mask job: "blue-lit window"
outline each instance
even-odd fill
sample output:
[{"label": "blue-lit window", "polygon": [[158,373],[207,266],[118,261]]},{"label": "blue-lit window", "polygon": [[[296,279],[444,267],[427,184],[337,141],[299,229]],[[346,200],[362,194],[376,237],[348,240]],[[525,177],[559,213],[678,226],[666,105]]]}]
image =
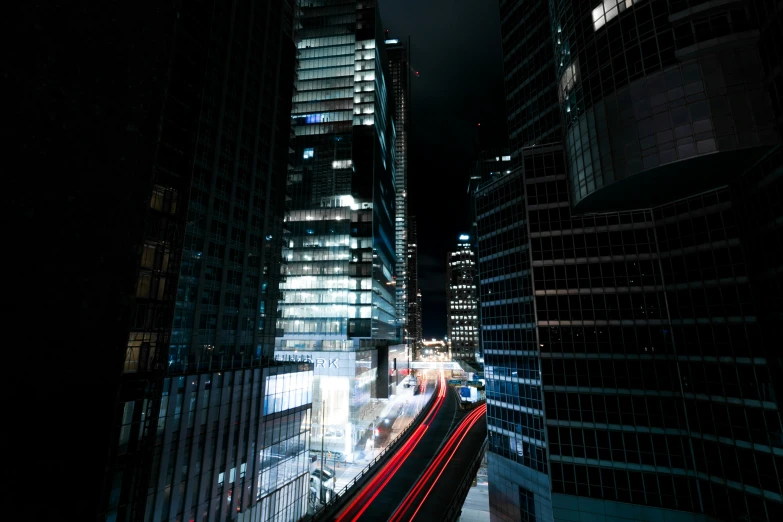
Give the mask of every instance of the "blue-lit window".
[{"label": "blue-lit window", "polygon": [[322,114],[309,114],[311,115],[306,115],[305,120],[307,124],[317,123],[321,123],[324,119]]},{"label": "blue-lit window", "polygon": [[305,148],[303,154],[303,158],[306,159],[313,158],[314,156],[314,149],[312,148]]}]

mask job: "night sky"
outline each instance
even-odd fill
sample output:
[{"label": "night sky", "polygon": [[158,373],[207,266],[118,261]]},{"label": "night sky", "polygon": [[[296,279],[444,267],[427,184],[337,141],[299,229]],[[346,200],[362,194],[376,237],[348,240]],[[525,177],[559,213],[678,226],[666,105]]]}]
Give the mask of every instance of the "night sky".
[{"label": "night sky", "polygon": [[491,143],[494,136],[502,140],[506,135],[498,6],[494,0],[380,0],[382,20],[390,38],[411,39],[411,64],[421,75],[411,80],[412,89],[410,115],[412,125],[409,141],[409,212],[418,219],[419,283],[423,298],[423,334],[425,338],[442,337],[446,334],[445,269],[447,252],[455,247],[458,234],[468,230],[470,223],[467,187],[474,158],[480,122],[482,143]]}]

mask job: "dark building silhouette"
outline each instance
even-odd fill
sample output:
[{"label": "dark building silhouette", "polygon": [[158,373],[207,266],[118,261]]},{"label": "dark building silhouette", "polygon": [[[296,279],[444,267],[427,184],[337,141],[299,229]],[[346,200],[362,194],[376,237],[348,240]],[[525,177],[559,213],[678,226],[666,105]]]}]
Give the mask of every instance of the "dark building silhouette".
[{"label": "dark building silhouette", "polygon": [[781,324],[779,292],[783,262],[779,222],[781,218],[779,69],[771,65],[781,54],[767,46],[780,38],[780,9],[763,2],[637,1],[500,2],[509,131],[513,170],[482,184],[476,192],[480,292],[488,403],[490,510],[496,520],[779,520],[782,515],[783,432],[779,407]]},{"label": "dark building silhouette", "polygon": [[[170,26],[175,42],[160,74],[169,78],[160,90],[159,141],[151,156],[152,190],[144,233],[139,241],[140,259],[136,286],[131,301],[131,319],[114,422],[119,444],[112,444],[102,507],[106,520],[231,519],[246,512],[282,509],[302,516],[307,512],[308,468],[273,459],[281,444],[289,449],[286,458],[301,458],[309,439],[311,372],[297,378],[298,366],[272,363],[280,268],[291,105],[294,78],[293,3],[238,1],[214,6],[187,6],[160,19],[161,27]],[[276,380],[285,380],[287,389],[307,390],[307,397],[286,405],[296,409],[289,415],[278,405],[259,402],[265,395],[274,394]],[[281,415],[292,428],[285,434],[266,429],[272,414]],[[283,505],[269,506],[273,494]]]},{"label": "dark building silhouette", "polygon": [[[37,37],[30,63],[48,63],[34,72],[20,68],[13,72],[28,94],[19,106],[29,131],[23,147],[43,165],[36,168],[59,175],[49,183],[38,182],[34,199],[17,190],[20,215],[27,216],[29,228],[47,231],[35,240],[58,256],[29,256],[44,260],[36,271],[47,276],[46,307],[82,330],[65,338],[57,321],[45,329],[60,332],[59,348],[36,378],[48,384],[30,392],[29,402],[41,405],[29,430],[57,434],[56,452],[42,446],[30,450],[42,462],[27,466],[59,484],[31,517],[89,520],[228,520],[268,505],[271,494],[283,499],[288,514],[307,512],[308,469],[287,463],[283,480],[268,481],[282,461],[268,456],[290,442],[285,460],[302,456],[309,431],[311,366],[271,361],[274,343],[295,53],[293,38],[293,2],[236,0],[231,2],[158,5],[154,11],[135,6],[28,8]],[[300,394],[292,402],[276,400],[278,380]],[[283,435],[266,429],[271,414],[289,428]],[[58,401],[66,389],[72,403],[64,408]]]},{"label": "dark building silhouette", "polygon": [[489,180],[490,178],[502,176],[510,172],[512,166],[510,149],[506,147],[497,147],[495,148],[490,148],[479,151],[471,179],[475,180],[471,185],[475,187],[478,183]]},{"label": "dark building silhouette", "polygon": [[407,259],[408,273],[408,294],[407,298],[408,306],[408,337],[405,344],[410,344],[413,348],[412,356],[419,349],[422,338],[422,318],[421,295],[418,286],[418,245],[417,222],[415,216],[408,216],[408,225]]},{"label": "dark building silhouette", "polygon": [[285,293],[277,347],[281,349],[355,349],[385,344],[397,339],[394,278],[395,270],[395,107],[379,11],[374,2],[336,2],[302,7],[297,20],[300,27],[296,94],[291,115],[294,133],[295,163],[288,179],[289,212],[286,216],[286,243],[284,247],[286,281],[282,286]]}]

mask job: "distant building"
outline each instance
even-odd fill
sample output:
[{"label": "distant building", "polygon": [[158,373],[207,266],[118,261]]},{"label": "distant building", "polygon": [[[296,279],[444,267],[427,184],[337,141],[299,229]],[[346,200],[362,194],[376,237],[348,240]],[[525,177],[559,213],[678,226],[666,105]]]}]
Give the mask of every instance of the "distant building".
[{"label": "distant building", "polygon": [[452,347],[452,357],[459,359],[475,359],[480,356],[479,349],[478,281],[478,260],[469,235],[461,234],[457,245],[457,249],[447,255],[446,273],[447,285],[447,335]]}]

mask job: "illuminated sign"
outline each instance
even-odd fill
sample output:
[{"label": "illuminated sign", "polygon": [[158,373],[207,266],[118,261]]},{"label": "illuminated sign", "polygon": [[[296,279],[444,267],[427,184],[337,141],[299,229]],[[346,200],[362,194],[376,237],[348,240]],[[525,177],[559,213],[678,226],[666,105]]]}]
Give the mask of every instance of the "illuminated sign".
[{"label": "illuminated sign", "polygon": [[465,234],[463,234],[459,236],[459,240],[464,241],[468,241],[470,238],[470,236]]},{"label": "illuminated sign", "polygon": [[317,358],[313,359],[311,355],[292,355],[276,354],[274,360],[286,362],[305,362],[314,364],[314,368],[339,368],[338,358]]},{"label": "illuminated sign", "polygon": [[385,42],[387,45],[390,44],[397,44],[399,43],[399,39],[389,39],[385,40]]}]

